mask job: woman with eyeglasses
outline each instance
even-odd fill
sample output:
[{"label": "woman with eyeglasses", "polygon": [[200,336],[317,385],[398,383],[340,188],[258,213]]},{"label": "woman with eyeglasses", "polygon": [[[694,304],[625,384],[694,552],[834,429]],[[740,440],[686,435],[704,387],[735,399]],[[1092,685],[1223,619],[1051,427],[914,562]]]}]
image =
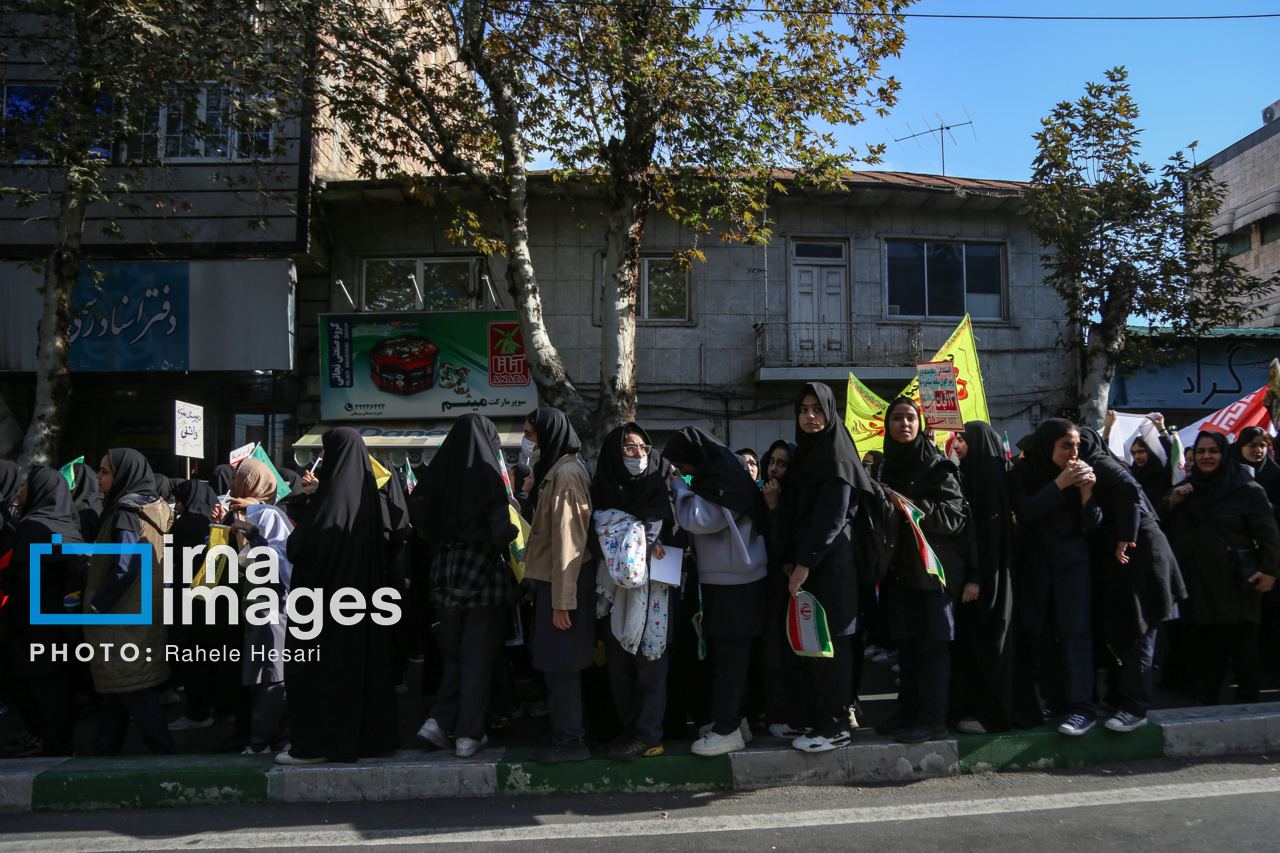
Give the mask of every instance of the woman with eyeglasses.
[{"label": "woman with eyeglasses", "polygon": [[1161,518],[1186,582],[1188,598],[1180,607],[1184,644],[1193,698],[1205,705],[1216,705],[1229,666],[1236,678],[1235,703],[1258,702],[1260,685],[1259,628],[1263,594],[1272,588],[1280,563],[1280,535],[1269,498],[1246,467],[1230,458],[1224,434],[1201,430],[1194,445],[1194,462],[1186,482],[1173,489],[1161,507]]}]

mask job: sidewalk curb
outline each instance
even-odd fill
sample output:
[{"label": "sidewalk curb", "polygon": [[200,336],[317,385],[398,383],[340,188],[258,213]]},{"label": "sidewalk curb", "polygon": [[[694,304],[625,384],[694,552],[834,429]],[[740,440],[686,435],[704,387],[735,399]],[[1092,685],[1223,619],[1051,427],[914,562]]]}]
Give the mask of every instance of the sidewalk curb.
[{"label": "sidewalk curb", "polygon": [[399,750],[391,757],[346,764],[279,766],[268,756],[149,756],[122,758],[21,759],[0,761],[0,812],[191,806],[228,803],[369,802],[430,798],[705,791],[748,791],[780,786],[900,782],[935,777],[1009,770],[1066,768],[1165,757],[1196,757],[1280,750],[1280,703],[1152,711],[1149,725],[1123,735],[1098,726],[1082,737],[1068,737],[1050,729],[954,738],[909,746],[859,731],[848,748],[813,754],[793,750],[787,741],[760,734],[748,749],[711,759],[690,755],[688,743],[669,743],[666,754],[625,763],[594,757],[588,761],[548,766],[527,761],[529,747],[493,748],[461,760],[450,751]]}]

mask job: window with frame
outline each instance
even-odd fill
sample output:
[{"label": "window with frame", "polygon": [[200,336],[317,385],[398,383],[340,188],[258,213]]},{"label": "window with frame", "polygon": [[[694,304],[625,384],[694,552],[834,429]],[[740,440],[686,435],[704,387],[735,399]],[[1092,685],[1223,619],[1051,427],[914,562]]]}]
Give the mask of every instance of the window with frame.
[{"label": "window with frame", "polygon": [[1233,257],[1249,252],[1252,247],[1252,236],[1250,228],[1224,236],[1215,241],[1215,248],[1220,256]]},{"label": "window with frame", "polygon": [[246,126],[242,116],[237,115],[235,90],[227,87],[210,87],[191,92],[172,91],[164,106],[150,111],[143,120],[132,144],[142,157],[174,162],[207,160],[241,160],[266,157],[271,149],[271,132],[269,128],[252,123]]},{"label": "window with frame", "polygon": [[887,282],[886,289],[888,314],[892,316],[935,317],[963,317],[966,313],[975,318],[1000,319],[1004,314],[1004,267],[1002,244],[892,240],[887,242]]},{"label": "window with frame", "polygon": [[1274,241],[1280,239],[1280,214],[1272,214],[1263,219],[1260,226],[1260,240],[1261,244],[1266,244]]},{"label": "window with frame", "polygon": [[[48,136],[47,124],[57,120],[49,114],[56,110],[57,88],[53,83],[28,82],[0,84],[0,138],[4,139],[7,158],[20,162],[38,162],[48,159],[47,152],[41,150],[43,142],[57,142]],[[96,110],[101,117],[107,117],[114,107],[111,95],[102,94],[97,101]],[[111,159],[112,145],[103,140],[91,149],[93,154],[102,159]]]},{"label": "window with frame", "polygon": [[[640,275],[635,306],[637,321],[668,321],[681,322],[690,320],[690,269],[681,260],[668,255],[656,256],[642,256],[640,260]],[[605,258],[601,256],[602,283],[613,271],[605,268]],[[601,285],[601,297],[604,291]]]},{"label": "window with frame", "polygon": [[478,258],[380,258],[365,260],[361,301],[361,310],[368,311],[454,310],[484,307],[484,297],[478,286]]}]

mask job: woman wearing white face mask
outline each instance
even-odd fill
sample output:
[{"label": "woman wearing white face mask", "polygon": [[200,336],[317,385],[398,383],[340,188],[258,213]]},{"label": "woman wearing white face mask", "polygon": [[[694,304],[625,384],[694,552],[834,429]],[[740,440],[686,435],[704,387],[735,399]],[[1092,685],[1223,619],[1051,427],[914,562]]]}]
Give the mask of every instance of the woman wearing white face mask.
[{"label": "woman wearing white face mask", "polygon": [[[664,543],[672,545],[676,527],[667,482],[673,469],[651,448],[648,436],[635,422],[612,430],[603,443],[591,488],[596,534],[590,543],[600,562],[596,580],[611,609],[609,623],[603,631],[612,695],[625,730],[609,747],[609,758],[622,761],[662,754],[663,724],[666,703],[668,614],[679,607],[668,585],[652,581],[646,576],[650,560],[665,557]],[[625,589],[615,582],[615,575],[624,575]],[[636,526],[642,529],[643,536],[636,536]]]}]

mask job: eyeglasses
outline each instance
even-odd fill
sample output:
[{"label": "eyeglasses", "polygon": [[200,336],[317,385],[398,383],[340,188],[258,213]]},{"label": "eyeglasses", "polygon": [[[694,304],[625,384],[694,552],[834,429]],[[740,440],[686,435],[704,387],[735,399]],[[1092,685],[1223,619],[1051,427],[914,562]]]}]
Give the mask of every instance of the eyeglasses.
[{"label": "eyeglasses", "polygon": [[630,457],[637,458],[648,455],[652,449],[650,445],[641,445],[627,444],[623,446],[623,453]]}]

